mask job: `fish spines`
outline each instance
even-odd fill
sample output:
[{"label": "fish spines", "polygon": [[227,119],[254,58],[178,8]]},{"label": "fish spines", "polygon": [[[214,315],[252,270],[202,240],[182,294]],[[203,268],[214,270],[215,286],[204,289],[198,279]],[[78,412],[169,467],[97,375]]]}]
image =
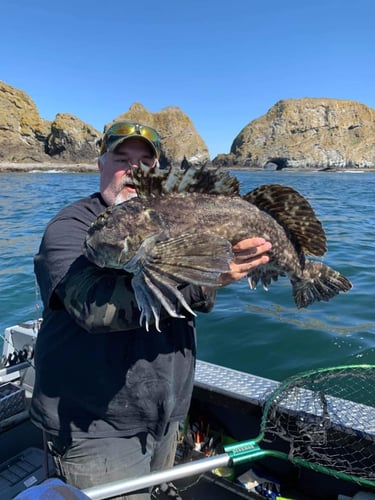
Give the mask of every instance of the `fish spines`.
[{"label": "fish spines", "polygon": [[229,264],[233,257],[231,246],[228,240],[218,235],[211,233],[191,233],[181,234],[175,237],[169,237],[161,232],[145,239],[134,256],[123,266],[124,270],[133,274],[132,283],[140,313],[140,325],[144,322],[147,330],[151,321],[155,321],[155,328],[159,331],[160,309],[161,304],[171,317],[181,318],[186,316],[179,311],[181,307],[190,314],[195,315],[179,289],[180,284],[191,284],[199,286],[217,287],[219,275],[230,270]]},{"label": "fish spines", "polygon": [[314,302],[319,301],[328,301],[341,292],[347,292],[353,287],[352,283],[344,276],[332,268],[321,262],[317,262],[307,261],[304,269],[302,278],[297,280],[291,280],[293,291],[293,297],[297,308],[307,307]]},{"label": "fish spines", "polygon": [[315,213],[309,202],[297,191],[290,187],[277,184],[261,185],[243,196],[244,199],[270,215],[283,227],[296,249],[297,253],[303,253],[314,256],[323,256],[327,250],[326,237],[322,224],[317,218]]},{"label": "fish spines", "polygon": [[273,282],[278,281],[278,276],[285,276],[285,273],[283,273],[279,270],[273,269],[266,265],[258,266],[250,272],[247,277],[248,283],[251,289],[254,290],[256,289],[259,282],[260,282],[264,290],[267,291],[269,286]]},{"label": "fish spines", "polygon": [[155,197],[165,195],[172,193],[197,193],[214,195],[239,196],[239,182],[237,178],[218,168],[207,165],[199,166],[190,165],[184,169],[173,167],[168,169],[152,168],[141,163],[139,167],[132,170],[132,177],[138,196],[142,198],[147,197]]}]

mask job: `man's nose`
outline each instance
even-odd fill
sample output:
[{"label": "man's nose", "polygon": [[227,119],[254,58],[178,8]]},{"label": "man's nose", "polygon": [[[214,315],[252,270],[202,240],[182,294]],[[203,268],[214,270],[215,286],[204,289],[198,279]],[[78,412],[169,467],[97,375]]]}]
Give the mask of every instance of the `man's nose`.
[{"label": "man's nose", "polygon": [[139,167],[141,159],[140,161],[140,159],[132,158],[134,159],[129,159],[128,161],[128,165],[133,168],[135,168]]}]

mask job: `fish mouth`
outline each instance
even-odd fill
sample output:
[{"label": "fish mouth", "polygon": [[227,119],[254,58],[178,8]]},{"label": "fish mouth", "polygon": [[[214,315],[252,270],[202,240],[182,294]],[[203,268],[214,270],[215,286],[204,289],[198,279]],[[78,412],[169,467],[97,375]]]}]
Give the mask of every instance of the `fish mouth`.
[{"label": "fish mouth", "polygon": [[92,246],[88,243],[87,239],[86,239],[83,246],[83,252],[86,257],[89,261],[94,263],[98,266],[100,267],[104,267],[104,260],[98,256],[98,254]]}]

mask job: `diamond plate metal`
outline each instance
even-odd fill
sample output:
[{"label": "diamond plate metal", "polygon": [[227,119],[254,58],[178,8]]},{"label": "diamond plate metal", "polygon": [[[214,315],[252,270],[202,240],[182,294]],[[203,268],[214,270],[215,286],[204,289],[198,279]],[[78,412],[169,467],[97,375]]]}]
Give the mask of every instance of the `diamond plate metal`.
[{"label": "diamond plate metal", "polygon": [[[279,382],[199,360],[197,362],[195,384],[203,388],[236,397],[248,402],[259,406],[263,404],[267,398],[280,384]],[[331,423],[339,427],[344,431],[356,431],[364,434],[375,440],[375,408],[335,397],[327,396],[327,400],[330,411]],[[298,389],[298,399],[295,394],[291,393],[289,398],[280,405],[286,412],[297,414],[303,419],[303,415],[310,415],[318,418],[322,418],[320,410],[313,406],[311,391],[304,389]]]},{"label": "diamond plate metal", "polygon": [[196,368],[195,385],[218,392],[227,394],[233,397],[233,395],[253,404],[260,405],[264,402],[268,394],[274,390],[279,384],[278,382],[268,379],[207,362],[198,360]]}]

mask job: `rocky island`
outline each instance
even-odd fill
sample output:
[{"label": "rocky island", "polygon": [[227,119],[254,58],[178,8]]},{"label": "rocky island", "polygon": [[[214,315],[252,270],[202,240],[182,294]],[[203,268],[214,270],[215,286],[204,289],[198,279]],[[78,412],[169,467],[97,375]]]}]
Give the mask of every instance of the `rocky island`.
[{"label": "rocky island", "polygon": [[[229,153],[220,154],[214,159],[210,158],[207,146],[190,119],[180,108],[173,106],[167,107],[156,113],[149,112],[141,103],[134,103],[127,112],[121,114],[115,118],[145,123],[157,129],[162,137],[162,165],[180,166],[184,159],[197,165],[212,161],[214,165],[232,168],[263,169],[304,169],[325,170],[346,169],[375,170],[375,109],[354,101],[322,98],[281,99],[264,115],[252,121],[240,131],[234,139]],[[58,113],[52,122],[41,118],[36,105],[26,93],[0,81],[0,172],[52,168],[79,171],[96,171],[97,143],[102,133],[72,114]]]}]

